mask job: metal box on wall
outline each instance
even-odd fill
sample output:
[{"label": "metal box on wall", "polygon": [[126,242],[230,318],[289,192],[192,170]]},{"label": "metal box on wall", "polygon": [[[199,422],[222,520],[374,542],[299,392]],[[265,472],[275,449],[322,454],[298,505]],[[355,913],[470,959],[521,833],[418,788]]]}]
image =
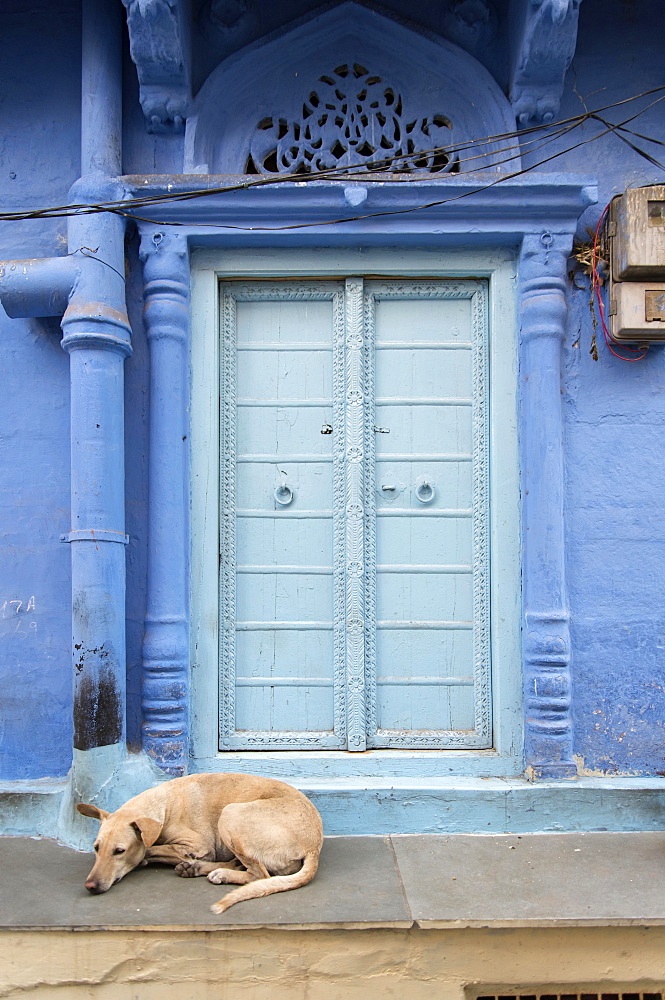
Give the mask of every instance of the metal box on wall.
[{"label": "metal box on wall", "polygon": [[665,184],[627,190],[611,202],[609,227],[611,268],[610,301],[611,335],[616,342],[645,344],[665,341]]},{"label": "metal box on wall", "polygon": [[615,281],[636,280],[649,281],[665,278],[665,184],[626,190],[624,194],[612,201],[610,212],[610,235],[612,239],[612,276]]},{"label": "metal box on wall", "polygon": [[656,341],[665,341],[665,281],[658,284],[653,282],[620,281],[612,283],[610,295],[611,330],[613,339],[618,342],[641,343]]}]

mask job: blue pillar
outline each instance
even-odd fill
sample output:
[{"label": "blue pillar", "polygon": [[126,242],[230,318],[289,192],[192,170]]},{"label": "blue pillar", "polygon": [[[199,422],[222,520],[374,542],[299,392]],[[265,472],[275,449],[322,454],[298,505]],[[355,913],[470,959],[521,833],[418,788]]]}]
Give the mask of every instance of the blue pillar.
[{"label": "blue pillar", "polygon": [[561,357],[567,317],[566,284],[567,261],[573,236],[544,234],[524,238],[521,263],[521,337],[520,368],[522,460],[523,556],[523,663],[525,719],[525,755],[528,775],[534,779],[576,778],[577,771],[573,758],[571,702],[569,612],[565,578],[563,422],[561,391]]},{"label": "blue pillar", "polygon": [[145,322],[150,354],[150,420],[148,593],[143,650],[143,746],[150,759],[169,775],[178,776],[187,771],[188,739],[189,641],[188,626],[188,455],[189,263],[186,239],[152,227],[142,226],[140,254],[144,265]]}]

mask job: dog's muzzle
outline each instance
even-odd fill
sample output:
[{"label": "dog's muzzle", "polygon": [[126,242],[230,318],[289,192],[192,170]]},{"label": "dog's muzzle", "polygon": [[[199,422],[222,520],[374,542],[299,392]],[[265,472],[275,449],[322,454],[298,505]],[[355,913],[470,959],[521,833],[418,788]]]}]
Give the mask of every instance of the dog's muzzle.
[{"label": "dog's muzzle", "polygon": [[93,894],[99,894],[107,891],[108,886],[106,888],[102,886],[97,881],[88,880],[85,884],[86,890]]}]

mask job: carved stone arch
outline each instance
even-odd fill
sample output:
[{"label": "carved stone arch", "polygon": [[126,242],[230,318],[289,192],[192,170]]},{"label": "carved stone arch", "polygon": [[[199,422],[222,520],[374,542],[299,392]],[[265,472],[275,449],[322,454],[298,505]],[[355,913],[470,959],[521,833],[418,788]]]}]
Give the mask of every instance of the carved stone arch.
[{"label": "carved stone arch", "polygon": [[[227,174],[249,173],[305,173],[334,166],[426,174],[477,170],[510,171],[519,166],[519,154],[508,160],[505,141],[480,141],[515,130],[515,117],[509,102],[485,68],[469,54],[443,39],[425,36],[356,3],[345,3],[247,48],[220,64],[200,90],[187,122],[184,172]],[[447,153],[429,153],[444,146]]]}]

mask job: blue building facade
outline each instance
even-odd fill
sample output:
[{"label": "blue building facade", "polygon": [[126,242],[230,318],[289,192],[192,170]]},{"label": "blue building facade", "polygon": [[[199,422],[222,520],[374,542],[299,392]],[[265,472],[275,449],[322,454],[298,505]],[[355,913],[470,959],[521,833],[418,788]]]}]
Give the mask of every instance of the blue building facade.
[{"label": "blue building facade", "polygon": [[629,188],[661,183],[665,125],[656,4],[617,0],[444,0],[415,11],[406,4],[288,2],[270,9],[257,0],[86,0],[39,8],[14,0],[4,13],[1,263],[3,508],[0,777],[5,833],[41,833],[82,841],[72,804],[81,797],[109,808],[155,781],[196,770],[246,771],[280,776],[312,793],[331,833],[660,828],[665,795],[663,620],[658,583],[663,578],[661,349],[607,348],[590,305],[589,247],[606,204]]}]

